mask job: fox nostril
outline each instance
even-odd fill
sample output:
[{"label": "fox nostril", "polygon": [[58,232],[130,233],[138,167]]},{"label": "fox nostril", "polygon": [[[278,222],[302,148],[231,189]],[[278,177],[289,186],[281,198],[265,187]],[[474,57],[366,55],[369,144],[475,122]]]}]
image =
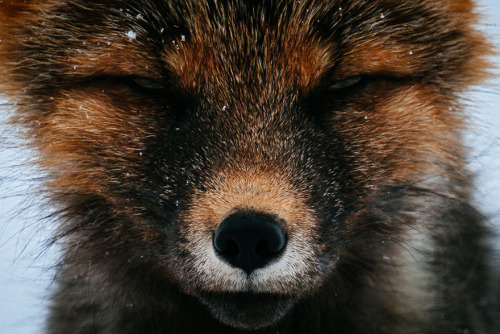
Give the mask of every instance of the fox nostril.
[{"label": "fox nostril", "polygon": [[219,245],[219,247],[216,246],[216,250],[224,254],[229,257],[234,257],[238,256],[239,252],[239,248],[237,243],[234,240],[230,239],[226,239],[224,245]]},{"label": "fox nostril", "polygon": [[248,273],[250,273],[256,269],[263,267],[276,258],[284,251],[287,241],[286,233],[282,230],[271,216],[265,214],[253,213],[238,213],[230,216],[223,220],[213,238],[213,245],[218,255],[231,265],[242,269]]}]

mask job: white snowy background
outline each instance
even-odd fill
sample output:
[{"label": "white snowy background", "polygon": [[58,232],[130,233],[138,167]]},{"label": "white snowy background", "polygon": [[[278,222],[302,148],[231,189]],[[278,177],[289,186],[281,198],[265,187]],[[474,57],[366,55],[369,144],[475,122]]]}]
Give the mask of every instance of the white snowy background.
[{"label": "white snowy background", "polygon": [[[26,160],[29,160],[32,153],[19,148],[13,133],[5,127],[6,111],[5,101],[0,99],[0,333],[28,334],[41,333],[42,331],[53,273],[51,269],[57,258],[57,251],[54,247],[46,250],[44,243],[50,234],[51,224],[42,224],[50,220],[44,218],[44,213],[38,201],[34,201],[25,195],[36,192],[39,176],[34,169],[26,166]],[[473,149],[470,158],[470,165],[478,174],[476,200],[490,218],[490,223],[500,234],[500,115],[498,111],[500,103],[500,70],[495,70],[499,77],[479,87],[474,88],[467,97],[465,102],[473,121],[473,129],[465,136]],[[484,15],[480,28],[487,32],[494,45],[500,46],[500,0],[479,0],[479,11]],[[492,58],[500,67],[500,55]],[[500,236],[495,243],[500,254]]]}]

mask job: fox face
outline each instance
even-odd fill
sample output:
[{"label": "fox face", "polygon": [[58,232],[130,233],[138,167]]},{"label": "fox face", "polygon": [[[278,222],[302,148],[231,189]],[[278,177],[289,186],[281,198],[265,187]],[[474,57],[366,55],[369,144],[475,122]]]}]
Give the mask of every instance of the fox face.
[{"label": "fox face", "polygon": [[[62,217],[59,236],[65,245],[51,325],[54,332],[70,328],[111,328],[121,333],[131,328],[126,321],[147,322],[152,329],[194,327],[174,318],[183,305],[199,305],[203,326],[236,330],[277,329],[305,309],[317,319],[318,328],[356,333],[356,318],[370,318],[370,328],[386,328],[385,333],[423,327],[440,317],[432,309],[453,309],[430,284],[446,284],[447,278],[438,274],[445,267],[460,273],[473,265],[466,259],[450,260],[437,240],[471,249],[471,257],[477,257],[482,226],[468,203],[469,192],[460,134],[463,122],[457,94],[483,76],[487,49],[481,36],[470,27],[475,21],[470,1],[224,1],[49,1],[3,4],[1,30],[15,37],[2,42],[4,89],[20,103],[17,121],[27,127],[34,146],[40,151],[40,164],[51,176],[46,186]],[[454,309],[433,328],[453,328],[459,312]],[[67,316],[61,305],[92,308],[76,319]]]}]

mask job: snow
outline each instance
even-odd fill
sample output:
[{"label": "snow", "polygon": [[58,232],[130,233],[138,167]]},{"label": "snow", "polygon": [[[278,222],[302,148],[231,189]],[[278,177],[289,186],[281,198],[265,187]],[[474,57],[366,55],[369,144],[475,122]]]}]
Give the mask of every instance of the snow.
[{"label": "snow", "polygon": [[127,37],[131,40],[132,40],[136,39],[137,35],[137,33],[132,30],[129,30],[126,34]]}]

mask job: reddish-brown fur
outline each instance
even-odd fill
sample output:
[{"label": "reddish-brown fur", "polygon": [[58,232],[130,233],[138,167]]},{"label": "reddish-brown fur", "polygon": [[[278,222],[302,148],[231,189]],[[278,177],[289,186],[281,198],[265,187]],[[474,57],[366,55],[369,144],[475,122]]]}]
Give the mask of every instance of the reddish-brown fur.
[{"label": "reddish-brown fur", "polygon": [[[28,129],[28,138],[40,153],[39,165],[51,175],[45,186],[61,217],[58,237],[65,243],[48,333],[175,333],[248,331],[294,333],[494,333],[496,313],[484,239],[487,235],[478,213],[470,206],[470,180],[465,166],[461,132],[465,125],[458,96],[486,76],[488,45],[473,26],[477,20],[470,0],[205,1],[126,1],[28,0],[0,2],[0,87],[19,107],[14,122]],[[239,212],[257,212],[273,216],[288,237],[287,252],[270,265],[247,275],[218,258],[212,248],[212,236],[226,217]],[[360,84],[341,86],[354,77]]]}]

